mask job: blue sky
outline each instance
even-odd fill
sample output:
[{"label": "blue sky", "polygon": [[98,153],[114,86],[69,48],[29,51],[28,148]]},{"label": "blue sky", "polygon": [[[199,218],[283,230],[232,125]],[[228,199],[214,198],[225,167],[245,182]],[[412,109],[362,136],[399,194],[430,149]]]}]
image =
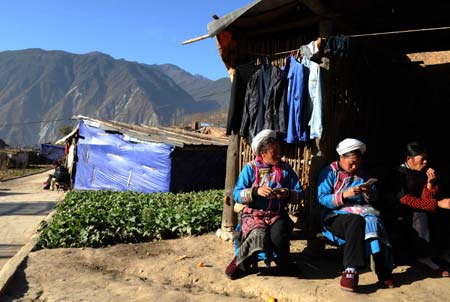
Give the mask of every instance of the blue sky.
[{"label": "blue sky", "polygon": [[169,63],[174,64],[193,74],[199,74],[213,80],[228,76],[226,69],[221,60],[217,50],[214,37],[186,45],[180,44],[184,41],[207,33],[207,24],[213,20],[211,16],[215,13],[220,17],[253,1],[251,0],[82,0],[73,1],[63,0],[0,0],[0,51],[33,48],[41,48],[47,50],[60,50],[80,54],[97,51],[108,54],[115,58],[149,64],[160,64]]}]

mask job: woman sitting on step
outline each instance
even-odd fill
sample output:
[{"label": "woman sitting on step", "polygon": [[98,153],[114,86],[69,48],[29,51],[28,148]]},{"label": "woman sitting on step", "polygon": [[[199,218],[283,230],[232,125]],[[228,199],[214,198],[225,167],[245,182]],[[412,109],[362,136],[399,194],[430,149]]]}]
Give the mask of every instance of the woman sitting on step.
[{"label": "woman sitting on step", "polygon": [[300,182],[296,174],[289,164],[281,160],[280,144],[276,139],[276,132],[271,130],[263,130],[252,140],[252,149],[257,158],[246,164],[239,176],[233,192],[233,197],[236,202],[244,205],[241,215],[241,242],[238,248],[238,252],[226,269],[225,273],[229,278],[234,279],[241,277],[249,273],[251,268],[258,260],[258,254],[264,252],[267,257],[266,264],[270,265],[271,260],[275,261],[280,274],[298,274],[299,272],[291,257],[290,250],[290,235],[294,225],[286,210],[289,202],[294,202],[302,199],[303,190]]}]

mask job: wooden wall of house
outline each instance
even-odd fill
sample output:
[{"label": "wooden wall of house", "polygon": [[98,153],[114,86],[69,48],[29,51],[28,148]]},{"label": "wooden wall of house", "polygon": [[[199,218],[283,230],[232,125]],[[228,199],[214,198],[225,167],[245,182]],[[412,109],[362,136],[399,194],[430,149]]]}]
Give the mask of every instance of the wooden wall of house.
[{"label": "wooden wall of house", "polygon": [[331,60],[328,75],[328,95],[324,109],[324,137],[321,142],[328,160],[338,158],[334,149],[338,142],[346,137],[355,137],[367,143],[366,166],[380,177],[388,169],[404,160],[404,147],[409,141],[418,140],[428,146],[433,161],[445,170],[449,171],[450,163],[442,144],[445,139],[445,130],[450,129],[445,104],[450,98],[450,63],[434,65],[422,66],[416,62],[412,62],[404,55],[387,50],[389,45],[383,44],[373,47],[373,42],[367,43],[362,46],[360,55],[350,58],[335,58]]},{"label": "wooden wall of house", "polygon": [[412,61],[406,56],[390,49],[388,44],[378,43],[378,47],[373,47],[373,42],[365,45],[362,53],[355,58],[335,58],[330,60],[330,68],[327,72],[329,89],[324,108],[324,136],[321,143],[328,162],[337,158],[334,146],[345,137],[354,137],[365,141],[368,147],[365,159],[366,168],[383,182],[386,174],[391,168],[400,164],[405,160],[405,145],[412,141],[420,141],[429,149],[430,164],[437,172],[442,194],[450,197],[450,159],[447,148],[445,148],[447,131],[450,130],[450,120],[446,105],[450,99],[450,61],[424,64],[419,57]]}]

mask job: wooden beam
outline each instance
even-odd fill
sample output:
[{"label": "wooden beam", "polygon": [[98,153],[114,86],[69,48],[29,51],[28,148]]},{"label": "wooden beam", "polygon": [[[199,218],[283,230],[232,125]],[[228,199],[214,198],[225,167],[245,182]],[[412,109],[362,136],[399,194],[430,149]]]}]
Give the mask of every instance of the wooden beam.
[{"label": "wooden beam", "polygon": [[190,39],[183,42],[180,44],[184,45],[196,42],[204,39],[212,37],[208,34],[207,34],[194,38]]},{"label": "wooden beam", "polygon": [[238,176],[239,172],[239,142],[240,140],[239,135],[232,134],[229,138],[229,143],[227,153],[226,169],[225,190],[224,203],[223,207],[222,220],[221,226],[223,231],[228,232],[232,232],[237,222],[237,215],[233,210],[235,202],[233,198],[233,192]]}]

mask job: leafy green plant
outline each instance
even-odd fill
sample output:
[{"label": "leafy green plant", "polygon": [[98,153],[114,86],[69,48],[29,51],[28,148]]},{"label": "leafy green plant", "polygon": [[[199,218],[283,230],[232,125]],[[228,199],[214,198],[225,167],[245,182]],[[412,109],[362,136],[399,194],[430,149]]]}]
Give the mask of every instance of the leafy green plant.
[{"label": "leafy green plant", "polygon": [[156,193],[148,194],[133,192],[95,191],[78,191],[74,190],[67,193],[64,201],[56,206],[55,213],[49,222],[42,222],[39,229],[40,234],[35,249],[66,247],[102,247],[122,243],[132,243],[152,241],[175,238],[192,235],[198,235],[216,230],[220,226],[222,210],[223,190],[216,190],[175,194],[171,193]]}]

